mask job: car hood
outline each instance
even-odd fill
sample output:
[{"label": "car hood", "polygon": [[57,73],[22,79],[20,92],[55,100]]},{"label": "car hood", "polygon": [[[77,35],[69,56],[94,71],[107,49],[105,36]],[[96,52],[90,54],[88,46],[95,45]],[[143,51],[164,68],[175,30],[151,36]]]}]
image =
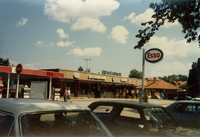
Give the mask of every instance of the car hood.
[{"label": "car hood", "polygon": [[200,130],[198,129],[192,129],[179,127],[175,129],[173,129],[162,131],[161,130],[161,134],[171,137],[179,137],[186,136],[190,137],[193,136],[191,137],[199,136],[200,134]]}]

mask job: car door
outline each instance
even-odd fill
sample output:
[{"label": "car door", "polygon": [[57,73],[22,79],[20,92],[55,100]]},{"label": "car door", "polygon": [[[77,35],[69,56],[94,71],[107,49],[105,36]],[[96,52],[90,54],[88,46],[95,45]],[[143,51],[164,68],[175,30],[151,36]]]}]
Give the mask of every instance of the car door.
[{"label": "car door", "polygon": [[172,114],[177,121],[184,126],[192,127],[194,124],[196,118],[195,114],[196,106],[194,103],[178,103],[172,110]]},{"label": "car door", "polygon": [[196,113],[197,111],[196,116],[195,122],[196,121],[195,123],[196,127],[200,128],[200,103],[197,103],[196,108],[197,106]]}]

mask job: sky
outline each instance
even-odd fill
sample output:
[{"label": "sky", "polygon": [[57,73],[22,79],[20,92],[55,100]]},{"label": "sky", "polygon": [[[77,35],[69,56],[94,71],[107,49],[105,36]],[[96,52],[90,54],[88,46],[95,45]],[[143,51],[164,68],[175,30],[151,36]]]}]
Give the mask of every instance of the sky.
[{"label": "sky", "polygon": [[[174,23],[165,23],[146,45],[140,49],[134,49],[139,39],[135,37],[140,29],[145,29],[140,23],[151,20],[154,11],[148,5],[153,2],[161,2],[161,0],[45,0],[0,0],[0,58],[9,59],[11,64],[18,65],[20,62],[25,69],[50,69],[57,68],[71,70],[77,70],[80,66],[84,69],[89,68],[92,73],[102,73],[103,70],[121,73],[123,77],[128,77],[132,68],[142,72],[142,63],[143,49],[146,51],[152,48],[158,48],[164,52],[164,58],[161,62],[155,63],[150,63],[145,61],[145,77],[161,77],[176,74],[188,75],[193,62],[197,62],[200,54],[200,50],[198,42],[186,43],[183,32],[181,34],[182,26],[176,22]],[[83,59],[92,59],[87,61]]]}]

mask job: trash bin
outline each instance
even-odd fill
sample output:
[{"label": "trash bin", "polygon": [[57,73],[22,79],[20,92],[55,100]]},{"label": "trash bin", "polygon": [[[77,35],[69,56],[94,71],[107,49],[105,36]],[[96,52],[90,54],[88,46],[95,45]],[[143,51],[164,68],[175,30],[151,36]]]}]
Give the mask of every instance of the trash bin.
[{"label": "trash bin", "polygon": [[60,90],[62,89],[58,88],[54,88],[53,96],[53,100],[58,101],[60,101]]},{"label": "trash bin", "polygon": [[26,87],[24,87],[23,90],[23,98],[30,98],[30,88]]}]

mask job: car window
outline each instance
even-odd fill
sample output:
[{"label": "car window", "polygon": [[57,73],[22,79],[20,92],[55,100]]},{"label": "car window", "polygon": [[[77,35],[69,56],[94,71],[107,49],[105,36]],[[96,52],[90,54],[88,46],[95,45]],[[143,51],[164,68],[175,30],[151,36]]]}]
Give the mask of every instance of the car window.
[{"label": "car window", "polygon": [[147,121],[151,128],[155,129],[164,128],[170,128],[174,126],[177,126],[176,120],[175,122],[167,113],[166,114],[163,108],[147,108],[143,110],[144,112],[145,117]]},{"label": "car window", "polygon": [[123,108],[123,109],[120,114],[120,116],[124,116],[134,118],[140,119],[140,114],[137,109],[131,108]]},{"label": "car window", "polygon": [[14,118],[13,116],[6,113],[0,112],[0,136],[14,136],[14,125],[15,123]]},{"label": "car window", "polygon": [[92,111],[95,113],[109,113],[113,110],[113,106],[99,106]]},{"label": "car window", "polygon": [[186,108],[188,104],[184,103],[178,103],[172,110],[172,111],[184,113],[185,112],[185,108]]},{"label": "car window", "polygon": [[188,105],[185,109],[185,113],[191,114],[195,114],[195,109],[196,105],[194,104],[188,104]]},{"label": "car window", "polygon": [[51,137],[58,136],[107,136],[106,132],[99,122],[95,119],[91,113],[92,112],[55,112],[57,113],[39,114],[33,114],[23,115],[21,118],[21,122],[22,132],[23,136],[28,136],[26,137],[35,136],[47,136]]},{"label": "car window", "polygon": [[197,105],[198,109],[198,115],[200,115],[200,104]]}]

